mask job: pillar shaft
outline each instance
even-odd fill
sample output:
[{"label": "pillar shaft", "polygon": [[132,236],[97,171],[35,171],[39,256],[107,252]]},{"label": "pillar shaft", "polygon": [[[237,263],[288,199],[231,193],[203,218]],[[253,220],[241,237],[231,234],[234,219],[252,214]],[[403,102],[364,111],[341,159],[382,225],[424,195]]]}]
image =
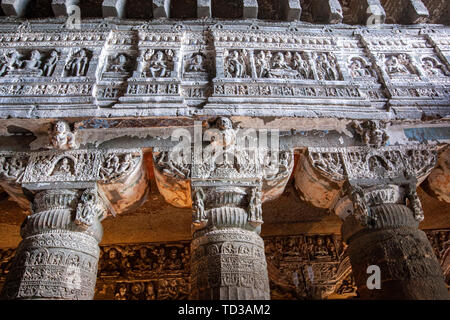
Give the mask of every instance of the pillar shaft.
[{"label": "pillar shaft", "polygon": [[22,225],[21,234],[23,239],[19,246],[2,292],[2,298],[9,299],[47,299],[82,300],[93,299],[96,280],[99,251],[98,244],[102,236],[102,229],[99,218],[103,216],[103,208],[99,203],[96,193],[90,189],[83,191],[62,189],[41,191],[35,195],[31,214]]},{"label": "pillar shaft", "polygon": [[[269,282],[264,250],[264,242],[259,235],[261,215],[260,208],[246,211],[241,205],[254,201],[246,197],[250,194],[255,195],[250,191],[246,192],[244,188],[232,187],[228,190],[212,188],[206,190],[203,197],[205,210],[203,214],[198,211],[204,206],[199,204],[198,188],[195,198],[197,219],[194,218],[194,233],[191,248],[191,278],[192,290],[191,299],[214,300],[265,300],[270,298]],[[257,208],[249,205],[248,207]]]},{"label": "pillar shaft", "polygon": [[[366,299],[448,299],[448,293],[440,266],[434,254],[431,246],[424,232],[418,229],[418,222],[411,209],[402,204],[389,203],[370,207],[371,216],[375,218],[368,226],[362,227],[353,214],[347,218],[342,225],[342,239],[348,243],[348,252],[356,284],[361,298]],[[367,273],[367,268],[372,265],[378,266],[380,270],[380,288],[369,289],[366,282],[372,273]]]}]

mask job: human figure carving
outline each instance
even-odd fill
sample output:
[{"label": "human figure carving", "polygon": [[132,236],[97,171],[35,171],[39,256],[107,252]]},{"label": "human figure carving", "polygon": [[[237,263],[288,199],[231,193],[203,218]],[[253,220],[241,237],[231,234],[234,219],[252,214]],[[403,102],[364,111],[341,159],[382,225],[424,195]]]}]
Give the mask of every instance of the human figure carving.
[{"label": "human figure carving", "polygon": [[391,74],[408,74],[410,73],[408,69],[405,65],[408,62],[405,55],[399,55],[399,57],[393,56],[392,56],[386,60],[387,73]]},{"label": "human figure carving", "polygon": [[64,121],[59,121],[55,124],[51,140],[52,146],[57,149],[73,149],[77,147],[77,145],[75,141],[75,135],[71,132],[68,124]]},{"label": "human figure carving", "polygon": [[167,60],[164,53],[161,51],[157,51],[152,57],[150,60],[149,65],[149,69],[150,73],[153,78],[160,77],[165,77],[167,72],[168,68]]},{"label": "human figure carving", "polygon": [[20,67],[20,59],[21,55],[15,50],[13,50],[4,55],[2,59],[2,65],[0,69],[0,76],[4,75],[8,72]]},{"label": "human figure carving", "polygon": [[41,59],[41,55],[39,51],[38,50],[34,50],[31,52],[30,59],[22,61],[20,65],[22,69],[29,70],[39,70],[40,67],[42,63],[40,59]]},{"label": "human figure carving", "polygon": [[71,77],[78,76],[83,76],[86,74],[88,62],[88,58],[87,53],[85,49],[81,49],[81,50],[74,54],[67,64],[66,65],[65,69],[67,70],[67,76],[73,76]]},{"label": "human figure carving", "polygon": [[54,50],[50,53],[50,56],[46,61],[43,67],[43,72],[44,76],[51,76],[53,73],[56,65],[59,59],[58,51]]},{"label": "human figure carving", "polygon": [[227,70],[226,76],[228,77],[241,78],[245,76],[246,76],[245,65],[245,63],[242,58],[240,54],[237,50],[230,52],[229,56],[226,59],[226,72]]},{"label": "human figure carving", "polygon": [[293,67],[298,73],[298,77],[301,79],[309,79],[310,77],[310,67],[307,61],[303,59],[301,54],[299,52],[295,52],[294,54],[293,63]]},{"label": "human figure carving", "polygon": [[205,72],[206,70],[205,64],[205,60],[202,54],[198,53],[196,54],[194,54],[189,61],[189,62],[187,70],[191,72]]},{"label": "human figure carving", "polygon": [[204,205],[204,201],[205,195],[202,189],[203,188],[196,188],[194,192],[194,211],[195,209],[194,215],[194,219],[193,219],[195,223],[199,223],[204,220],[206,220],[205,210]]},{"label": "human figure carving", "polygon": [[437,60],[431,57],[426,57],[422,59],[422,67],[426,74],[431,77],[442,76],[449,76],[450,74],[445,66],[437,61]]},{"label": "human figure carving", "polygon": [[350,71],[350,75],[354,78],[359,77],[365,77],[370,76],[370,72],[367,69],[363,64],[361,60],[359,59],[353,58],[355,59],[352,59],[350,64],[349,67]]},{"label": "human figure carving", "polygon": [[270,70],[269,60],[271,56],[270,57],[270,52],[266,57],[266,53],[264,51],[260,51],[256,56],[255,59],[255,63],[257,70],[257,77],[262,78],[268,77],[268,74]]},{"label": "human figure carving", "polygon": [[107,71],[110,72],[127,72],[126,67],[128,60],[127,56],[124,54],[118,54],[112,59],[111,59],[110,63],[107,68]]}]

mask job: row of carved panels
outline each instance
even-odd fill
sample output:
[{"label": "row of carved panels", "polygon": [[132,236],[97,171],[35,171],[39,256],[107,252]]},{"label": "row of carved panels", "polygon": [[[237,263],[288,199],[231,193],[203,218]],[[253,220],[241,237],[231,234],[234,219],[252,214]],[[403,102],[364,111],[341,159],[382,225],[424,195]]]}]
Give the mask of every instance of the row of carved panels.
[{"label": "row of carved panels", "polygon": [[[190,242],[184,241],[175,243],[148,243],[124,245],[113,245],[101,246],[101,250],[96,290],[96,299],[139,300],[187,299],[190,290],[189,282]],[[347,270],[344,249],[339,236],[331,234],[322,235],[305,235],[266,237],[264,241],[269,274],[272,299],[319,299],[333,294],[333,298],[355,296],[356,290],[351,274],[351,270]],[[428,230],[426,233],[445,274],[447,284],[450,285],[450,270],[444,259],[450,252],[450,230]],[[4,281],[10,267],[15,250],[11,249],[0,250],[0,282]]]},{"label": "row of carved panels", "polygon": [[[190,33],[179,34],[172,32],[165,33],[141,31],[133,37],[129,32],[111,32],[107,41],[98,40],[88,46],[74,43],[72,47],[53,41],[48,41],[46,37],[31,33],[23,39],[23,35],[11,36],[3,43],[0,55],[0,81],[5,83],[0,94],[6,97],[26,96],[30,97],[49,96],[88,96],[107,101],[117,100],[120,96],[133,100],[138,96],[157,95],[202,99],[208,96],[241,96],[240,91],[220,90],[220,81],[249,84],[252,80],[279,85],[288,79],[294,88],[315,90],[318,83],[334,86],[335,91],[355,82],[371,87],[377,93],[380,83],[392,83],[408,87],[411,80],[442,85],[449,81],[447,45],[435,42],[435,38],[427,35],[390,35],[383,37],[372,37],[364,34],[351,36],[335,34],[326,35],[322,33],[287,38],[279,34],[264,33],[255,31],[243,33],[222,31],[212,32],[215,46],[202,44],[184,45],[181,39],[193,37],[201,39],[206,36]],[[448,92],[436,89],[432,96],[445,96]],[[216,76],[214,91],[208,89],[209,81]],[[251,96],[265,96],[259,88]],[[21,43],[21,48],[17,49],[16,42]],[[381,93],[376,99],[385,98]],[[337,93],[330,96],[341,97]],[[24,46],[23,41],[30,41]]]}]

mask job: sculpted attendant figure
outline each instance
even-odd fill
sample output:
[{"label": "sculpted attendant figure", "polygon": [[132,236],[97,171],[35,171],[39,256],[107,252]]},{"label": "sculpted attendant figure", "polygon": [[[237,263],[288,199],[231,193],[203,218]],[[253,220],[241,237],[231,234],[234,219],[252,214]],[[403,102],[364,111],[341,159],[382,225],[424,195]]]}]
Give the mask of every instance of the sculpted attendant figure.
[{"label": "sculpted attendant figure", "polygon": [[37,70],[39,69],[41,65],[41,60],[40,62],[41,56],[41,55],[39,51],[37,50],[33,50],[31,53],[30,59],[28,60],[24,60],[21,64],[21,68],[28,70]]},{"label": "sculpted attendant figure", "polygon": [[231,77],[242,78],[245,74],[245,67],[243,62],[238,51],[231,51],[230,55],[226,61],[227,61],[227,66],[228,76]]},{"label": "sculpted attendant figure", "polygon": [[43,67],[43,70],[44,76],[50,76],[53,74],[54,70],[59,58],[58,56],[58,52],[54,50],[53,50],[50,55]]},{"label": "sculpted attendant figure", "polygon": [[166,75],[167,70],[168,66],[167,65],[167,61],[162,51],[157,51],[153,56],[150,62],[149,70],[153,78],[158,77],[165,77]]},{"label": "sculpted attendant figure", "polygon": [[58,121],[55,126],[51,140],[53,147],[59,149],[71,149],[76,148],[75,136],[74,135],[70,130],[69,126],[68,125],[65,121]]},{"label": "sculpted attendant figure", "polygon": [[66,70],[68,70],[68,76],[83,76],[86,74],[88,61],[86,50],[82,49],[78,52],[78,53],[74,54],[70,61],[68,62],[66,66]]}]

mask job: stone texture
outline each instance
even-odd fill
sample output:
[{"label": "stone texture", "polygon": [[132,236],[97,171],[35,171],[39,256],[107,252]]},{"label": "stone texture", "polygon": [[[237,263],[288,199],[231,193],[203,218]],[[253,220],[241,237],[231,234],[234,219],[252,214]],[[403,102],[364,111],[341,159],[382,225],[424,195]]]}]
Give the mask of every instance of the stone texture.
[{"label": "stone texture", "polygon": [[24,17],[26,14],[27,7],[31,1],[27,0],[4,0],[1,2],[1,6],[3,11],[6,15],[10,15],[20,17]]},{"label": "stone texture", "polygon": [[299,0],[283,0],[285,1],[281,1],[281,8],[283,15],[284,19],[288,21],[296,21],[300,20],[301,12],[302,12],[302,8]]},{"label": "stone texture", "polygon": [[257,0],[243,0],[243,18],[246,19],[257,19],[258,17],[258,4]]},{"label": "stone texture", "polygon": [[[2,297],[6,299],[53,299],[84,300],[93,298],[99,254],[98,244],[101,240],[102,232],[100,221],[103,217],[104,209],[96,200],[88,200],[94,206],[85,207],[83,212],[79,212],[80,205],[84,206],[82,198],[78,203],[78,190],[57,190],[55,191],[42,191],[35,196],[32,215],[28,217],[22,226],[21,232],[23,239],[17,251],[5,284],[2,291]],[[92,207],[99,205],[98,211]]]},{"label": "stone texture", "polygon": [[343,11],[341,6],[338,0],[317,0],[312,2],[312,11],[313,17],[316,22],[323,23],[327,23],[332,24],[341,23],[343,18]]},{"label": "stone texture", "polygon": [[169,18],[170,14],[170,0],[152,0],[153,2],[153,17],[156,18]]},{"label": "stone texture", "polygon": [[124,18],[125,16],[125,10],[126,0],[104,0],[102,4],[102,8],[103,16],[106,17],[111,17]]},{"label": "stone texture", "polygon": [[[347,218],[342,227],[343,238],[349,244],[348,251],[358,290],[362,299],[405,299],[410,300],[415,299],[419,300],[428,299],[432,300],[449,299],[449,295],[443,279],[442,271],[424,232],[417,230],[417,224],[412,217],[412,213],[406,206],[390,204],[372,207],[373,212],[379,219],[376,226],[361,229],[352,217]],[[381,272],[381,289],[369,290],[366,285],[368,277],[366,270],[369,265],[378,265]]]},{"label": "stone texture", "polygon": [[52,0],[52,8],[53,12],[56,17],[60,16],[64,16],[68,15],[68,10],[71,6],[80,4],[80,0]]}]

